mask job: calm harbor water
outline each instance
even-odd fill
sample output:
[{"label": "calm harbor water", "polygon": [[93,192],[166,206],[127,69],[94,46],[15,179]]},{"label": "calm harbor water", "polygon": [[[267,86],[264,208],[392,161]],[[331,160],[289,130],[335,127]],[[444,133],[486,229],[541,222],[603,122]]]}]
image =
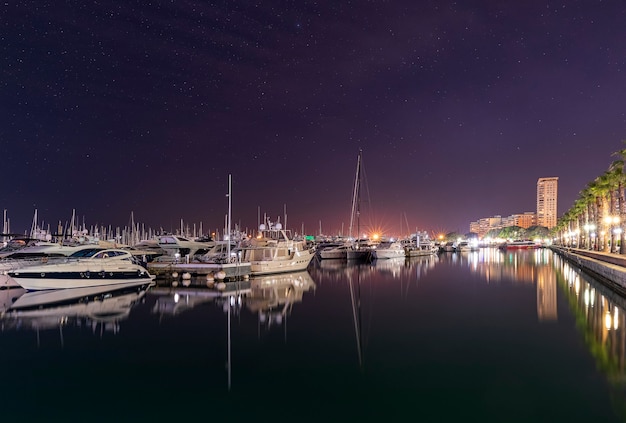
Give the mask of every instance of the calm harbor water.
[{"label": "calm harbor water", "polygon": [[[340,261],[313,262],[308,272],[259,278],[220,297],[204,287],[204,280],[194,280],[191,287],[172,287],[168,280],[153,288],[102,296],[97,301],[52,308],[35,306],[19,313],[7,311],[1,320],[0,345],[2,376],[3,421],[179,421],[183,419],[243,421],[383,421],[458,422],[626,422],[625,358],[626,340],[625,301],[548,250],[509,252],[485,249],[470,253],[446,253],[436,257],[378,261],[370,264],[349,265]],[[0,290],[0,309],[29,300],[21,289]]]}]

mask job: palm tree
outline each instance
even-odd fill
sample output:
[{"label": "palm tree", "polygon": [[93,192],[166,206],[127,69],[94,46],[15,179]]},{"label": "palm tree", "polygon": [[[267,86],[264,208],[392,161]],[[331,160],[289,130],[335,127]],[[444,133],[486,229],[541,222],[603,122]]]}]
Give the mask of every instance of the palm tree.
[{"label": "palm tree", "polygon": [[[626,220],[626,196],[624,190],[626,183],[626,175],[624,172],[624,163],[626,159],[626,149],[622,149],[612,154],[615,156],[619,156],[621,158],[613,162],[610,169],[614,174],[617,182],[617,191],[618,205],[617,203],[618,210],[620,234],[620,254],[626,253],[624,224]],[[626,141],[622,142],[626,144]]]}]

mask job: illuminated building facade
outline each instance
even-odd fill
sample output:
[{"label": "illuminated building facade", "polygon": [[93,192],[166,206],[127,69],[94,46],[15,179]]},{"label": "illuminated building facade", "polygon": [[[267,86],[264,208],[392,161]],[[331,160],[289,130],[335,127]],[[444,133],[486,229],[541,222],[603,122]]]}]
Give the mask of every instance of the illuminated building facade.
[{"label": "illuminated building facade", "polygon": [[547,177],[545,178],[539,178],[537,184],[537,225],[552,228],[557,225],[557,208],[558,186],[558,177]]},{"label": "illuminated building facade", "polygon": [[498,215],[486,218],[482,218],[474,222],[470,222],[470,232],[476,233],[481,240],[491,229],[500,229],[511,226],[517,226],[526,229],[532,226],[536,225],[536,216],[534,212],[526,212],[522,214],[515,214],[505,217],[504,218]]}]

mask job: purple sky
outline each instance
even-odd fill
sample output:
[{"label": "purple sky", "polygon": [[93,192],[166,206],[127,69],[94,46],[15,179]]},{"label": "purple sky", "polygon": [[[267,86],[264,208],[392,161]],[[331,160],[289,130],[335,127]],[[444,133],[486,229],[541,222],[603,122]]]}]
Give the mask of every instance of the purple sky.
[{"label": "purple sky", "polygon": [[469,222],[483,217],[535,211],[537,178],[559,176],[559,214],[567,211],[585,185],[607,169],[626,138],[626,4],[616,1],[452,1],[335,2],[287,1],[155,2],[106,0],[97,2],[5,2],[1,7],[0,154],[2,158],[1,209],[7,209],[14,233],[29,229],[35,208],[40,219],[52,225],[70,220],[73,208],[85,223],[125,226],[131,218],[153,228],[178,228],[181,220],[208,228],[222,228],[227,209],[228,174],[233,175],[232,217],[244,227],[256,228],[259,209],[275,219],[287,209],[288,226],[311,234],[328,233],[347,232],[358,151],[362,149],[365,174],[361,226],[383,228],[388,235],[413,230],[468,232]]}]

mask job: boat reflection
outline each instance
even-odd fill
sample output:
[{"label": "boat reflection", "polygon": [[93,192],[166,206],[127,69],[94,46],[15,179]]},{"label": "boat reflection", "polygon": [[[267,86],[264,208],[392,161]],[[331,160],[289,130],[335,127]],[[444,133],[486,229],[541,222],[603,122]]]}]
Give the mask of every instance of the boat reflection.
[{"label": "boat reflection", "polygon": [[151,295],[157,297],[151,312],[159,315],[160,319],[166,316],[171,316],[175,318],[186,311],[205,303],[213,303],[225,313],[226,336],[226,360],[227,386],[230,391],[232,384],[232,341],[231,324],[232,316],[240,316],[244,308],[258,315],[259,325],[264,324],[269,328],[275,325],[283,324],[290,313],[294,304],[302,301],[304,293],[315,288],[315,284],[307,271],[292,273],[283,273],[272,275],[258,276],[248,281],[242,281],[226,283],[223,289],[211,289],[197,285],[185,287],[157,287],[151,290]]},{"label": "boat reflection", "polygon": [[2,315],[9,309],[16,299],[23,295],[27,290],[20,288],[10,288],[8,289],[0,289],[0,315]]},{"label": "boat reflection", "polygon": [[[67,327],[90,327],[95,334],[99,329],[101,334],[105,332],[119,333],[119,322],[128,318],[132,307],[142,299],[152,284],[147,283],[110,290],[111,287],[95,287],[52,290],[25,292],[14,300],[5,310],[2,314],[3,329],[28,330],[42,330]],[[6,290],[10,293],[18,290]]]},{"label": "boat reflection", "polygon": [[217,299],[234,296],[241,302],[242,298],[250,293],[250,281],[238,281],[225,283],[224,289],[210,289],[205,286],[203,288],[199,283],[188,286],[156,287],[151,290],[151,295],[156,297],[152,312],[159,315],[161,319],[166,316],[175,316],[193,308],[201,304],[213,302],[220,303]]},{"label": "boat reflection", "polygon": [[245,300],[245,305],[248,310],[258,315],[259,320],[259,324],[265,324],[267,329],[276,324],[281,325],[289,314],[290,314],[294,304],[302,301],[304,293],[315,289],[316,285],[308,271],[301,272],[271,275],[256,277],[251,280],[251,290],[249,295]]},{"label": "boat reflection", "polygon": [[412,278],[417,276],[418,278],[434,267],[440,258],[437,255],[431,254],[430,255],[418,256],[407,258],[402,257],[383,260],[375,260],[371,263],[378,273],[386,275],[389,275],[394,278],[401,279]]}]

